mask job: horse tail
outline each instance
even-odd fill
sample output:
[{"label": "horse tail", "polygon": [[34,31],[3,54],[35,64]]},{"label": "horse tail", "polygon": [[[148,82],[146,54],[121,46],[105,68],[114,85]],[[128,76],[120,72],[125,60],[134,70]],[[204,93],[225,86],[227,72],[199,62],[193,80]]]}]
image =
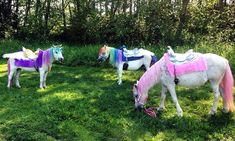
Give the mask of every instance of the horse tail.
[{"label": "horse tail", "polygon": [[6,58],[10,58],[11,56],[11,54],[3,54],[3,56],[1,57]]},{"label": "horse tail", "polygon": [[154,55],[152,55],[151,58],[150,66],[151,66],[157,62],[157,57]]},{"label": "horse tail", "polygon": [[226,65],[226,70],[223,78],[220,84],[220,86],[223,90],[223,94],[226,105],[227,103],[228,110],[231,110],[229,111],[234,112],[235,110],[235,108],[233,100],[233,88],[234,82],[233,77],[230,66],[229,67],[228,61]]}]

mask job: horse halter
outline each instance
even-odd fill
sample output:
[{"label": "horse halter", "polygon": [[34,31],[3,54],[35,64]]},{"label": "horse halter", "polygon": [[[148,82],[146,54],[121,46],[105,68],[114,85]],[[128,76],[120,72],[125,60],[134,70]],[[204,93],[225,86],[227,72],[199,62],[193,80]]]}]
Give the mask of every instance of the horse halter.
[{"label": "horse halter", "polygon": [[[140,94],[140,92],[138,91],[138,86],[135,87],[138,93],[137,94],[136,96],[134,96],[135,97],[135,103],[137,103],[140,104],[144,106],[147,100],[147,96],[144,98],[143,102],[141,102],[141,98],[142,98],[143,94]],[[138,96],[136,97],[136,96]],[[137,98],[137,99],[136,99]]]}]

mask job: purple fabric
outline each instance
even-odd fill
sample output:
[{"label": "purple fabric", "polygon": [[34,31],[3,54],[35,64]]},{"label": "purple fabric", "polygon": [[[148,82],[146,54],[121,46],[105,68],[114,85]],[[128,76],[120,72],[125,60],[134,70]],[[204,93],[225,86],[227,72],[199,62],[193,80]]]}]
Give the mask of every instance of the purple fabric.
[{"label": "purple fabric", "polygon": [[27,60],[19,59],[15,59],[15,66],[22,67],[32,68],[37,67],[38,68],[42,67],[42,61],[43,51],[39,51],[38,58],[35,60],[37,61],[35,61],[31,59]]}]

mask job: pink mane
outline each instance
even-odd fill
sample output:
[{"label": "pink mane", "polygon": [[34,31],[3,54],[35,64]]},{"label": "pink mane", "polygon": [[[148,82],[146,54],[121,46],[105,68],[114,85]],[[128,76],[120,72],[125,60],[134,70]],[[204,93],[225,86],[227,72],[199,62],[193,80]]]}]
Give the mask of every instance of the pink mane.
[{"label": "pink mane", "polygon": [[162,61],[164,57],[161,58],[161,59],[152,66],[144,73],[140,79],[137,84],[137,87],[139,95],[146,94],[147,94],[148,90],[152,87],[154,87],[152,86],[160,81],[161,71]]}]

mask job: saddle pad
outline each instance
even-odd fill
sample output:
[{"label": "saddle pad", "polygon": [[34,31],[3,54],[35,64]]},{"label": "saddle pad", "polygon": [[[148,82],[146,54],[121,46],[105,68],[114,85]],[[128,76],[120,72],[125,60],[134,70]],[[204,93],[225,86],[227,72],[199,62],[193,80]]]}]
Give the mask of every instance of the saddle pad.
[{"label": "saddle pad", "polygon": [[133,61],[141,59],[145,56],[141,55],[136,56],[138,55],[134,56],[128,56],[128,57],[124,55],[124,53],[122,50],[122,61],[125,61],[123,62],[128,61]]},{"label": "saddle pad", "polygon": [[174,64],[170,61],[169,54],[167,53],[165,53],[164,56],[166,64],[166,66],[170,75],[170,76],[174,77],[175,75],[177,76],[185,74],[194,72],[203,71],[207,70],[207,65],[203,57],[199,53],[198,57],[192,60],[182,64]]},{"label": "saddle pad", "polygon": [[15,59],[15,66],[22,67],[32,68],[37,67],[42,67],[42,61],[43,51],[39,51],[38,58],[37,57],[36,61],[32,59]]}]

